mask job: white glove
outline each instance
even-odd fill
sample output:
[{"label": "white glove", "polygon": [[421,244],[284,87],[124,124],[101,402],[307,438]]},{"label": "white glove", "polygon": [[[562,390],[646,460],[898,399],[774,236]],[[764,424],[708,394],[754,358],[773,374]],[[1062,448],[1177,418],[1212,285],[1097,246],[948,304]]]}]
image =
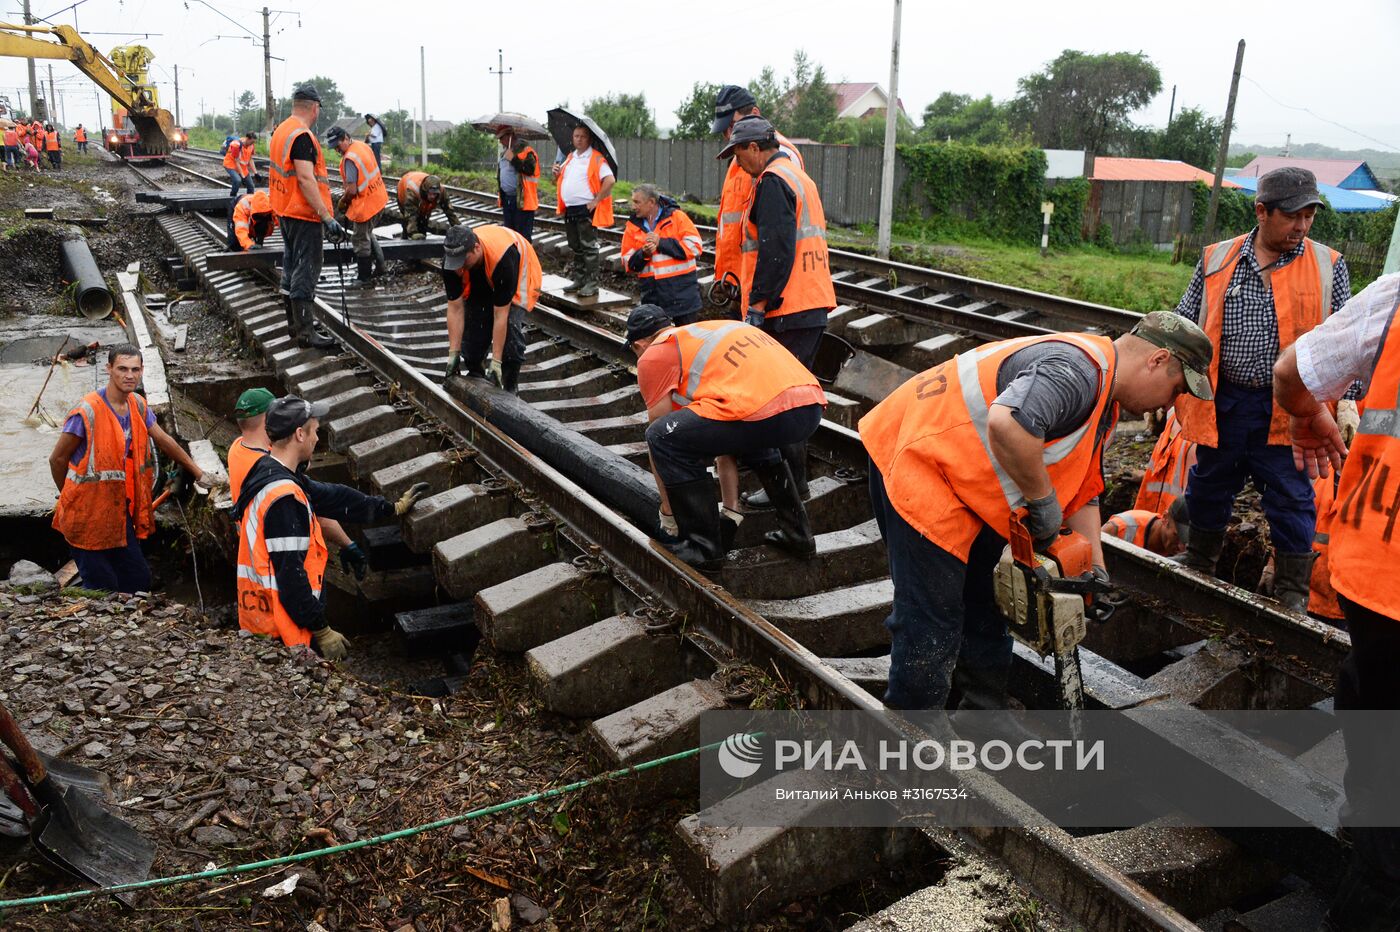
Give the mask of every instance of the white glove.
[{"label": "white glove", "polygon": [[679,528],[674,516],[663,511],[659,511],[659,522],[661,530],[668,535],[674,537],[679,537]]},{"label": "white glove", "polygon": [[1360,417],[1355,400],[1344,399],[1337,402],[1336,421],[1344,442],[1349,447],[1353,442],[1358,430]]}]

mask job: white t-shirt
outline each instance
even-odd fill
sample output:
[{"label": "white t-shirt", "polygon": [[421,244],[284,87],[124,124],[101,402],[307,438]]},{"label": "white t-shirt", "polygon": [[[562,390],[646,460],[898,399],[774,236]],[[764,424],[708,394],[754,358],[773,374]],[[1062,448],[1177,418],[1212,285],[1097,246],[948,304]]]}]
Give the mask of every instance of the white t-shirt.
[{"label": "white t-shirt", "polygon": [[[588,168],[593,152],[591,148],[582,153],[573,152],[559,180],[559,196],[566,206],[577,206],[586,205],[594,196],[588,182]],[[600,167],[600,179],[612,177],[613,173],[605,158]]]},{"label": "white t-shirt", "polygon": [[369,129],[368,138],[370,144],[379,143],[383,143],[384,139],[384,132],[382,124],[378,121]]},{"label": "white t-shirt", "polygon": [[1322,324],[1298,338],[1295,345],[1300,378],[1311,393],[1322,402],[1340,399],[1354,381],[1360,380],[1367,389],[1382,347],[1387,337],[1387,328],[1400,297],[1400,274],[1383,275],[1350,299],[1344,307],[1330,315]]}]

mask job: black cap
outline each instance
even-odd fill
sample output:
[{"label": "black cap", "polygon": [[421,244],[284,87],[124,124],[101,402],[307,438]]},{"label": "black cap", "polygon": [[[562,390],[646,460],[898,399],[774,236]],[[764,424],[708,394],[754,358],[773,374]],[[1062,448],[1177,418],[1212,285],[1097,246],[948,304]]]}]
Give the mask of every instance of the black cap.
[{"label": "black cap", "polygon": [[630,347],[632,343],[651,336],[663,329],[673,325],[672,319],[659,307],[653,304],[641,304],[632,310],[627,318],[625,344]]},{"label": "black cap", "polygon": [[450,227],[446,234],[444,244],[443,269],[450,271],[460,269],[465,263],[467,254],[476,246],[478,239],[473,230],[465,224]]},{"label": "black cap", "polygon": [[1280,209],[1288,214],[1313,205],[1325,205],[1318,190],[1315,174],[1311,171],[1300,167],[1289,166],[1275,169],[1261,176],[1258,181],[1255,201],[1268,207]]},{"label": "black cap", "polygon": [[374,114],[370,113],[364,114],[364,119],[366,122],[373,119],[377,119]]},{"label": "black cap", "polygon": [[771,123],[759,116],[754,115],[745,117],[736,122],[728,142],[716,157],[722,159],[731,155],[735,148],[755,142],[763,142],[775,138],[775,130]]},{"label": "black cap", "polygon": [[333,146],[337,144],[340,139],[348,138],[349,135],[345,129],[339,126],[332,126],[327,133],[326,138],[327,143]]},{"label": "black cap", "polygon": [[317,89],[314,84],[308,82],[297,86],[292,94],[293,100],[301,100],[321,103],[321,97]]},{"label": "black cap", "polygon": [[715,117],[712,127],[712,134],[721,134],[729,127],[737,110],[755,105],[756,101],[751,93],[745,87],[733,85],[726,85],[720,89],[716,99],[715,108]]},{"label": "black cap", "polygon": [[313,403],[294,395],[288,395],[272,402],[266,413],[264,425],[269,440],[276,442],[287,438],[312,418],[321,419],[329,413],[328,405],[323,402]]}]

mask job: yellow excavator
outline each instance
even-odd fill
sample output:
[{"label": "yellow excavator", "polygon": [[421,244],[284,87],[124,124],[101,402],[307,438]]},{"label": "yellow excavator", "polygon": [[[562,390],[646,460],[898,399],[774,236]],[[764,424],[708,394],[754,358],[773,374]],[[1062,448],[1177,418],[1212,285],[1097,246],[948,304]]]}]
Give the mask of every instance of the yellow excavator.
[{"label": "yellow excavator", "polygon": [[[114,49],[112,58],[105,57],[80,36],[74,28],[62,25],[47,26],[0,23],[0,56],[68,60],[99,85],[113,100],[113,128],[105,133],[104,142],[109,150],[128,158],[162,158],[183,141],[183,133],[176,127],[170,112],[159,107],[157,89],[148,79],[147,68],[154,55],[144,46],[125,46]],[[40,34],[53,36],[56,41],[39,38]]]}]

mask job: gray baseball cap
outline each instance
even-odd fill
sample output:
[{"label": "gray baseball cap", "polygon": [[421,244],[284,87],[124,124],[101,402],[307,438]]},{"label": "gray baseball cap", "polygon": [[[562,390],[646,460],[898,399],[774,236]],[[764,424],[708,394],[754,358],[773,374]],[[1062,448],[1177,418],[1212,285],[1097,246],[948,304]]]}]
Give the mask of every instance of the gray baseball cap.
[{"label": "gray baseball cap", "polygon": [[264,425],[267,434],[270,440],[277,441],[290,437],[296,430],[312,419],[324,419],[329,412],[329,406],[323,402],[311,402],[295,395],[289,395],[273,401],[267,410]]},{"label": "gray baseball cap", "polygon": [[313,83],[308,82],[297,86],[292,95],[294,100],[303,100],[321,103],[322,100],[318,90]]},{"label": "gray baseball cap", "polygon": [[672,319],[659,306],[652,304],[640,304],[629,313],[626,326],[625,344],[630,347],[632,343],[651,336],[663,329],[673,325]]},{"label": "gray baseball cap", "polygon": [[1170,351],[1182,364],[1189,393],[1207,402],[1213,399],[1213,391],[1210,384],[1209,373],[1214,351],[1210,338],[1196,324],[1173,312],[1158,311],[1145,314],[1130,333],[1152,344]]},{"label": "gray baseball cap", "polygon": [[747,116],[734,123],[733,128],[729,141],[717,156],[717,159],[724,159],[731,155],[735,148],[755,142],[763,142],[775,137],[775,130],[772,124],[760,116]]},{"label": "gray baseball cap", "polygon": [[1259,177],[1255,202],[1291,213],[1313,205],[1324,206],[1325,202],[1320,195],[1314,173],[1304,168],[1288,166],[1275,169]]},{"label": "gray baseball cap", "polygon": [[473,230],[465,224],[461,224],[448,229],[444,241],[443,270],[454,271],[463,267],[465,263],[467,254],[474,248],[478,240]]}]

